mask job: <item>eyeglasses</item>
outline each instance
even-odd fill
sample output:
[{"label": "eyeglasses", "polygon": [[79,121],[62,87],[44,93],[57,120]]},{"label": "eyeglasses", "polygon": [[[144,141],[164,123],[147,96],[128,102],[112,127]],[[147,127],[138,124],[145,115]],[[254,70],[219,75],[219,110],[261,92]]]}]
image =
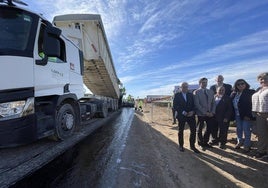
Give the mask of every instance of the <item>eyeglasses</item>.
[{"label": "eyeglasses", "polygon": [[243,82],[241,83],[237,83],[237,86],[245,85],[245,83]]}]

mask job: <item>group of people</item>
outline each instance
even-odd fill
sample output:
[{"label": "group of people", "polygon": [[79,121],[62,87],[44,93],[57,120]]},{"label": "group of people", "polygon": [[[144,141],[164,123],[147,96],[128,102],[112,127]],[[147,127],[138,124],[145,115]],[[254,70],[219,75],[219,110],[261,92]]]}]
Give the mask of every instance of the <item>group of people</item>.
[{"label": "group of people", "polygon": [[[243,79],[236,80],[233,87],[231,85],[223,83],[224,79],[223,75],[218,75],[216,79],[216,84],[207,89],[208,79],[204,77],[199,80],[199,88],[192,93],[188,91],[188,82],[182,82],[180,91],[175,94],[173,101],[173,108],[176,113],[176,117],[178,121],[178,132],[179,150],[183,152],[184,150],[184,131],[185,123],[188,123],[190,130],[190,149],[197,153],[201,152],[195,147],[196,137],[198,144],[202,150],[213,147],[213,145],[218,145],[221,149],[225,149],[226,145],[229,125],[230,121],[235,121],[236,125],[237,144],[235,145],[235,149],[239,149],[242,145],[245,152],[249,152],[251,148],[251,137],[252,121],[256,121],[258,141],[257,146],[257,152],[255,156],[258,158],[262,157],[268,154],[268,71],[257,76],[260,86],[257,90],[250,89],[250,85]],[[205,131],[202,130],[206,127]]]}]

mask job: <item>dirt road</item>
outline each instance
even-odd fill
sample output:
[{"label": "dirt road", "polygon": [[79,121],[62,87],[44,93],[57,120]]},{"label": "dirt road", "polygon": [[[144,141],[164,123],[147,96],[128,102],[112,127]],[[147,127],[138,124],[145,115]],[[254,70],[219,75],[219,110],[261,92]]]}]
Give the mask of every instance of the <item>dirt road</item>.
[{"label": "dirt road", "polygon": [[[257,142],[253,141],[253,150],[249,153],[244,153],[242,149],[234,150],[235,127],[231,127],[229,131],[227,147],[224,151],[216,146],[212,148],[197,154],[189,150],[189,129],[185,129],[185,152],[180,152],[178,148],[177,125],[172,125],[171,114],[171,110],[166,107],[152,107],[147,104],[143,113],[136,112],[126,145],[119,168],[119,175],[116,181],[117,187],[167,187],[171,188],[184,187],[214,187],[268,187],[268,162],[256,159],[252,157],[256,149],[254,146]],[[253,140],[257,139],[253,135]]]}]

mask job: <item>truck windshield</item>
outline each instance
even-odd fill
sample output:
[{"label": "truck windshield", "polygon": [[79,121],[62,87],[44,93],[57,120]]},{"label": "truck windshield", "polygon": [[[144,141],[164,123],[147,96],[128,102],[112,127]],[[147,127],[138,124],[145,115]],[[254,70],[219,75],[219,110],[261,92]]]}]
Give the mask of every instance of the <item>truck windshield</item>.
[{"label": "truck windshield", "polygon": [[0,55],[13,55],[26,56],[33,57],[33,51],[35,36],[37,25],[37,16],[26,11],[11,7],[4,6],[0,6]]}]

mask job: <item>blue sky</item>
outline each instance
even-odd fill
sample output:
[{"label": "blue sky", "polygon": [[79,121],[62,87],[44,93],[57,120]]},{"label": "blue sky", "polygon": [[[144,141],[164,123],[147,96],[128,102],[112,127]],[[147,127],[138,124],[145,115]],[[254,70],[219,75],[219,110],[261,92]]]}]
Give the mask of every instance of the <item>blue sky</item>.
[{"label": "blue sky", "polygon": [[254,88],[258,87],[256,76],[260,73],[268,70],[268,0],[243,0],[239,1],[229,0],[127,0],[42,0],[36,1],[24,0],[30,8],[42,14],[51,22],[55,15],[71,13],[87,13],[100,14],[102,18],[109,43],[118,77],[123,83],[128,94],[141,98],[151,95],[167,95],[172,94],[174,86],[186,81],[191,84],[197,84],[200,77],[208,77],[208,85],[215,84],[215,77],[221,73],[225,78],[225,82],[233,85],[236,79],[243,78]]}]

